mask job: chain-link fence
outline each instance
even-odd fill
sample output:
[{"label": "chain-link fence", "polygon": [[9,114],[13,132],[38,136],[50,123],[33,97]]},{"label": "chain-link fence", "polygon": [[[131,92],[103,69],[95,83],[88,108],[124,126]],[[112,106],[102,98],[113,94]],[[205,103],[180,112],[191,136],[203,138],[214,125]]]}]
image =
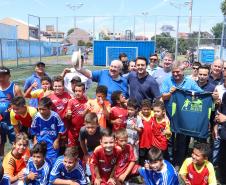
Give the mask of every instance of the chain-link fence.
[{"label": "chain-link fence", "polygon": [[[27,39],[20,40],[20,25],[17,25],[17,39],[9,39],[5,38],[0,40],[0,51],[1,63],[7,66],[19,66],[32,64],[40,60],[51,63],[57,63],[68,62],[73,51],[81,48],[83,54],[85,59],[92,61],[92,55],[93,40],[156,40],[156,51],[161,58],[166,51],[174,53],[178,60],[187,60],[191,54],[194,55],[193,59],[199,59],[199,48],[210,48],[215,51],[215,57],[221,57],[223,52],[221,41],[223,25],[223,17],[192,17],[192,21],[190,24],[190,17],[184,16],[149,16],[145,13],[141,16],[91,16],[57,17],[39,17],[31,15],[28,16],[27,30],[28,34]],[[2,28],[0,32],[5,32]]]}]

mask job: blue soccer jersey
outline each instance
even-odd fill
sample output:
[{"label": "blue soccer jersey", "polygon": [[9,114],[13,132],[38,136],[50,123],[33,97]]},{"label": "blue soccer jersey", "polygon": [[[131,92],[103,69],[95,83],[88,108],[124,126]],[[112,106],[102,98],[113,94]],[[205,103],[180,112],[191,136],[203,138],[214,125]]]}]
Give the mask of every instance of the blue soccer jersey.
[{"label": "blue soccer jersey", "polygon": [[143,167],[139,169],[140,176],[142,176],[146,185],[179,185],[179,182],[177,173],[174,168],[168,161],[164,160],[163,162],[164,166],[162,170],[160,171],[155,171],[146,169]]},{"label": "blue soccer jersey", "polygon": [[43,166],[38,169],[37,168],[34,163],[32,157],[31,157],[28,162],[26,168],[25,174],[27,175],[31,172],[39,174],[38,175],[38,176],[35,180],[31,181],[28,182],[27,185],[47,185],[49,180],[49,176],[51,168],[51,166],[50,162],[45,161],[43,165]]},{"label": "blue soccer jersey", "polygon": [[5,174],[0,181],[0,185],[10,185],[11,184],[10,181],[9,176]]},{"label": "blue soccer jersey", "polygon": [[31,133],[31,135],[36,136],[37,140],[38,143],[43,142],[45,142],[47,145],[47,151],[46,158],[50,159],[53,164],[58,156],[59,150],[55,150],[53,147],[53,143],[56,139],[57,138],[59,133],[64,133],[65,131],[64,123],[62,121],[57,113],[53,111],[51,111],[51,114],[49,118],[48,119],[44,119],[41,115],[40,113],[37,113],[32,123],[30,131]]},{"label": "blue soccer jersey", "polygon": [[63,165],[64,156],[60,156],[55,163],[52,170],[50,174],[50,177],[49,182],[52,183],[58,178],[61,179],[70,180],[75,181],[81,185],[87,185],[87,183],[84,170],[82,166],[81,161],[77,162],[76,166],[71,171],[67,171],[65,168],[64,163]]}]

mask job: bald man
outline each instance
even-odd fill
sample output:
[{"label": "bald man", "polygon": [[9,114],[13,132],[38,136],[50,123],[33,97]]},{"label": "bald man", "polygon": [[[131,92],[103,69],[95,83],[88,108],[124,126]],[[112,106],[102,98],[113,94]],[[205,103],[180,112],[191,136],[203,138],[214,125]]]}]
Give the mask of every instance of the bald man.
[{"label": "bald man", "polygon": [[121,76],[120,76],[123,66],[122,62],[118,60],[113,60],[110,65],[109,70],[105,69],[103,70],[99,70],[91,71],[87,69],[82,68],[81,70],[77,70],[88,78],[93,79],[91,80],[98,83],[98,85],[103,85],[108,87],[107,99],[110,101],[111,101],[111,95],[113,92],[118,90],[122,92],[125,97],[128,98],[128,88],[127,79]]},{"label": "bald man", "polygon": [[216,59],[218,60],[215,60],[211,66],[211,73],[210,73],[208,81],[215,86],[218,85],[222,84],[223,82],[223,73],[222,75],[223,69],[223,64],[221,60],[220,59]]}]

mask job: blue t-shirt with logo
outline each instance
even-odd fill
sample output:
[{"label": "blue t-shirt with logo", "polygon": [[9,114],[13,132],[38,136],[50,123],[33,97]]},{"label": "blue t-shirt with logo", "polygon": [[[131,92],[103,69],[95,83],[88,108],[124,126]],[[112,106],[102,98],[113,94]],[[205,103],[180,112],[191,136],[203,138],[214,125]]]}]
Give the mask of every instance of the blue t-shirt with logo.
[{"label": "blue t-shirt with logo", "polygon": [[48,119],[44,119],[39,112],[36,115],[32,123],[30,131],[31,133],[31,135],[36,136],[37,140],[38,143],[45,142],[47,145],[47,149],[46,158],[50,159],[53,164],[54,160],[58,157],[58,154],[59,150],[55,150],[53,147],[53,143],[57,138],[59,133],[64,133],[65,131],[65,129],[64,124],[59,116],[56,112],[52,111]]}]

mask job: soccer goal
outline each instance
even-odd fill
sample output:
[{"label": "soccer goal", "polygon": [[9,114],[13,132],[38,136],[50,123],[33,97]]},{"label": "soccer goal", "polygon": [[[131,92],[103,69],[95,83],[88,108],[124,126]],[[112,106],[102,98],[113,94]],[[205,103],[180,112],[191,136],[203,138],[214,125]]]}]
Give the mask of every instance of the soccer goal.
[{"label": "soccer goal", "polygon": [[128,56],[128,60],[134,60],[138,55],[138,47],[106,47],[106,66],[109,66],[112,60],[117,60],[119,56],[120,53],[124,53]]}]

